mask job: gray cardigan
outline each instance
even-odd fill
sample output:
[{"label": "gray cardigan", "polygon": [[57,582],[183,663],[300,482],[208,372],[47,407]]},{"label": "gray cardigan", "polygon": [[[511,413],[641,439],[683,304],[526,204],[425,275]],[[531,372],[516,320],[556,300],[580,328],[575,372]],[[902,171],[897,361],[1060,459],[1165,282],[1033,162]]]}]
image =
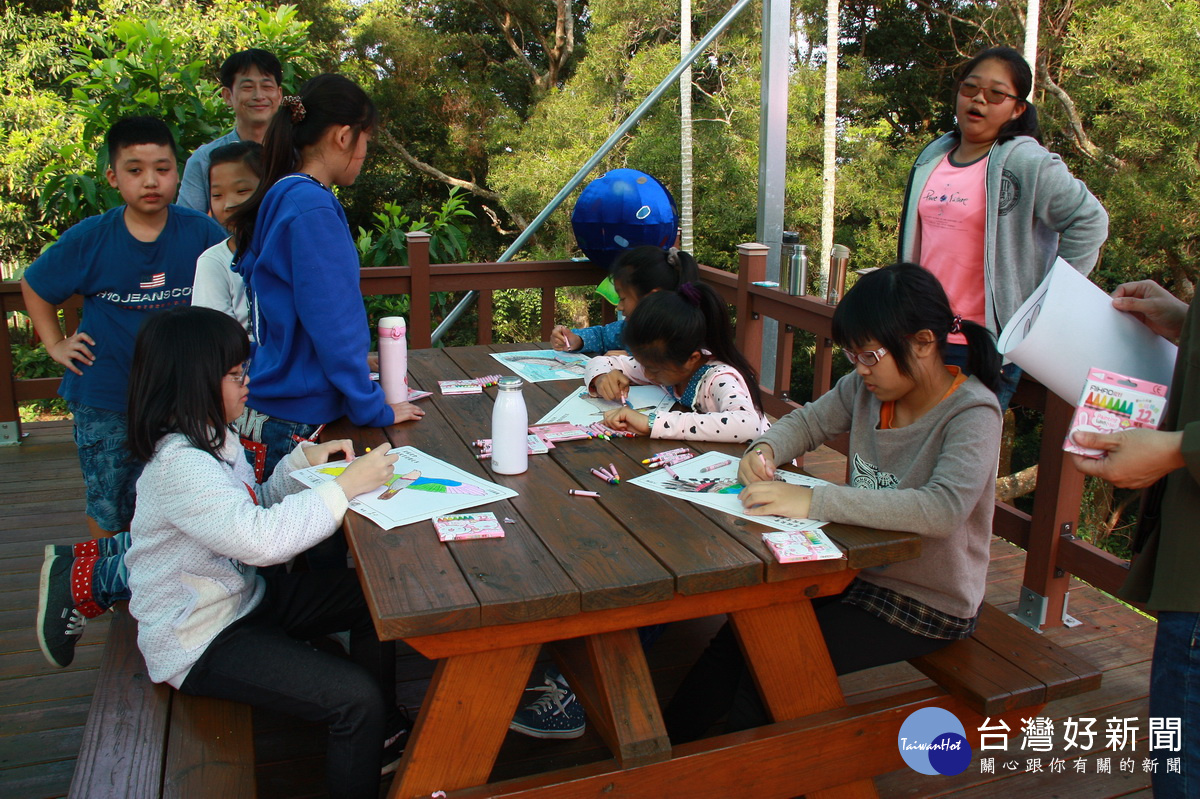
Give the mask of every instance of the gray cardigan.
[{"label": "gray cardigan", "polygon": [[1002,418],[995,395],[973,376],[910,426],[887,430],[877,430],[881,405],[856,372],[843,377],[832,390],[779,420],[766,434],[751,444],[771,444],[777,465],[786,462],[849,430],[850,484],[814,487],[809,516],[814,519],[919,533],[922,537],[922,553],[917,559],[861,572],[859,577],[958,618],[973,618],[983,600],[988,564]]},{"label": "gray cardigan", "polygon": [[[1046,275],[1058,256],[1086,276],[1097,263],[1100,248],[1108,236],[1108,213],[1082,182],[1072,176],[1058,155],[1050,152],[1029,136],[1020,136],[994,145],[989,153],[986,178],[987,208],[984,261],[985,284],[991,300],[986,305],[986,327],[996,335]],[[939,161],[959,144],[958,134],[949,132],[926,147],[914,162],[906,191],[900,225],[899,260],[920,263],[921,253],[917,198]]]}]

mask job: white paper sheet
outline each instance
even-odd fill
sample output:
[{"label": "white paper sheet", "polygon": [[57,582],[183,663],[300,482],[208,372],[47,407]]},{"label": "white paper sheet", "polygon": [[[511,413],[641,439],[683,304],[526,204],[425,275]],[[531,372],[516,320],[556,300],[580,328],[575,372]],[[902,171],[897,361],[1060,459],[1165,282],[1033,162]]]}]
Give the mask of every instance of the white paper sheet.
[{"label": "white paper sheet", "polygon": [[[673,476],[662,467],[627,481],[632,484],[673,497],[704,505],[774,529],[785,531],[815,530],[827,524],[821,521],[773,516],[753,516],[746,513],[738,496],[743,487],[737,480],[739,458],[718,452],[707,452],[670,467],[678,477]],[[828,482],[792,472],[776,471],[777,479],[793,484],[811,487]],[[700,471],[726,459],[729,463],[706,472]]]},{"label": "white paper sheet", "polygon": [[[352,498],[348,506],[386,530],[515,496],[518,492],[475,476],[412,447],[400,447],[388,451],[399,456],[393,467],[394,478],[388,485]],[[293,472],[292,476],[308,486],[316,486],[334,479],[346,468],[346,462],[337,461]]]},{"label": "white paper sheet", "polygon": [[998,340],[999,351],[1071,405],[1078,403],[1089,369],[1099,368],[1169,386],[1177,352],[1175,345],[1155,334],[1131,315],[1114,309],[1107,294],[1060,258],[1056,261],[1048,275],[1003,329]]},{"label": "white paper sheet", "polygon": [[[572,390],[558,405],[539,420],[538,425],[556,422],[568,422],[572,424],[583,426],[602,421],[604,413],[622,406],[619,402],[590,396],[586,388],[580,387]],[[659,414],[669,411],[675,403],[674,399],[663,387],[656,385],[631,385],[627,397],[634,409],[644,414],[654,411]]]},{"label": "white paper sheet", "polygon": [[524,380],[531,383],[557,380],[582,379],[590,357],[579,353],[562,352],[546,349],[528,351],[491,353],[492,357],[509,368]]}]

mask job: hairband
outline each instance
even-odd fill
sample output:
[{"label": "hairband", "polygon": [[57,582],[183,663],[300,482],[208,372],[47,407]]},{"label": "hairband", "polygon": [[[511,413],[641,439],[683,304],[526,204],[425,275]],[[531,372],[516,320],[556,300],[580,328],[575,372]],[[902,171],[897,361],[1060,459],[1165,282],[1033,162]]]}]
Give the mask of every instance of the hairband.
[{"label": "hairband", "polygon": [[951,326],[949,332],[951,334],[957,334],[962,332],[962,315],[954,315],[953,317]]},{"label": "hairband", "polygon": [[667,261],[670,266],[677,270],[680,268],[679,249],[672,247],[667,250]]},{"label": "hairband", "polygon": [[306,110],[300,97],[296,95],[283,96],[280,105],[290,109],[291,118],[292,124],[297,124],[303,121],[306,115]]},{"label": "hairband", "polygon": [[680,285],[678,292],[689,304],[695,307],[699,306],[701,300],[701,296],[699,290],[694,282],[687,282]]}]

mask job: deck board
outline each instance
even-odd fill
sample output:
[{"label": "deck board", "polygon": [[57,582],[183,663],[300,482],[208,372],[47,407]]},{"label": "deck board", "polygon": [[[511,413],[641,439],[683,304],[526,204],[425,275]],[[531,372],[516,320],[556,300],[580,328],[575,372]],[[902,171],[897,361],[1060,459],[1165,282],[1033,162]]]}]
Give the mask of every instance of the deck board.
[{"label": "deck board", "polygon": [[[43,546],[70,543],[87,537],[82,510],[82,485],[68,422],[24,425],[27,436],[20,447],[0,447],[0,654],[0,796],[17,799],[66,796],[108,625],[105,617],[90,623],[70,669],[52,669],[41,657],[32,628]],[[1045,634],[1105,671],[1101,689],[1048,704],[1042,715],[1060,722],[1069,717],[1103,718],[1138,716],[1145,737],[1147,685],[1155,622],[1091,587],[1074,582],[1068,611],[1083,623],[1077,628],[1053,628]],[[979,758],[959,777],[927,777],[905,769],[875,780],[881,796],[979,798],[1022,796],[1091,797],[1150,797],[1149,778],[1139,767],[1148,750],[1144,739],[1136,754],[1139,770],[1132,774],[1118,771],[1119,753],[1112,753],[1114,774],[1096,774],[1091,752],[1088,773],[980,773]],[[323,779],[324,730],[278,715],[255,712],[255,739],[260,797],[319,797]],[[493,778],[517,777],[538,771],[599,761],[609,757],[598,736],[591,731],[576,741],[547,742],[510,734],[503,745]],[[659,696],[669,696],[721,620],[713,617],[670,626],[648,655]],[[871,701],[929,683],[906,662],[841,677],[842,688],[850,703]],[[1025,553],[998,539],[992,541],[987,599],[1005,611],[1014,609]],[[397,698],[416,713],[432,672],[432,666],[399,647]],[[805,456],[806,471],[837,481],[844,476],[844,458],[828,449]],[[548,660],[535,666],[536,683]],[[1009,752],[1020,746],[1015,738]]]}]

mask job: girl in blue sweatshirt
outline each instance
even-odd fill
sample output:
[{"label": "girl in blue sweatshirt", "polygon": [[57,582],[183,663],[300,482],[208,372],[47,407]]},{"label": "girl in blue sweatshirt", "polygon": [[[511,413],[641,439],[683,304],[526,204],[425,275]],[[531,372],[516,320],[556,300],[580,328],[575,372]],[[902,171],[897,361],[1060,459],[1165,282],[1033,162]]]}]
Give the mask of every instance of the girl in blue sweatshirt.
[{"label": "girl in blue sweatshirt", "polygon": [[297,441],[313,438],[319,427],[346,415],[357,426],[381,427],[421,417],[424,412],[408,402],[389,405],[380,386],[370,380],[367,359],[371,338],[359,288],[359,257],[342,207],[331,187],[352,185],[360,172],[378,116],[374,103],[356,84],[344,77],[324,73],[307,82],[297,95],[285,96],[264,138],[264,176],[256,193],[236,210],[230,222],[237,250],[234,267],[246,283],[256,347],[253,356],[253,381],[246,410],[236,425],[257,468],[266,476]]}]

